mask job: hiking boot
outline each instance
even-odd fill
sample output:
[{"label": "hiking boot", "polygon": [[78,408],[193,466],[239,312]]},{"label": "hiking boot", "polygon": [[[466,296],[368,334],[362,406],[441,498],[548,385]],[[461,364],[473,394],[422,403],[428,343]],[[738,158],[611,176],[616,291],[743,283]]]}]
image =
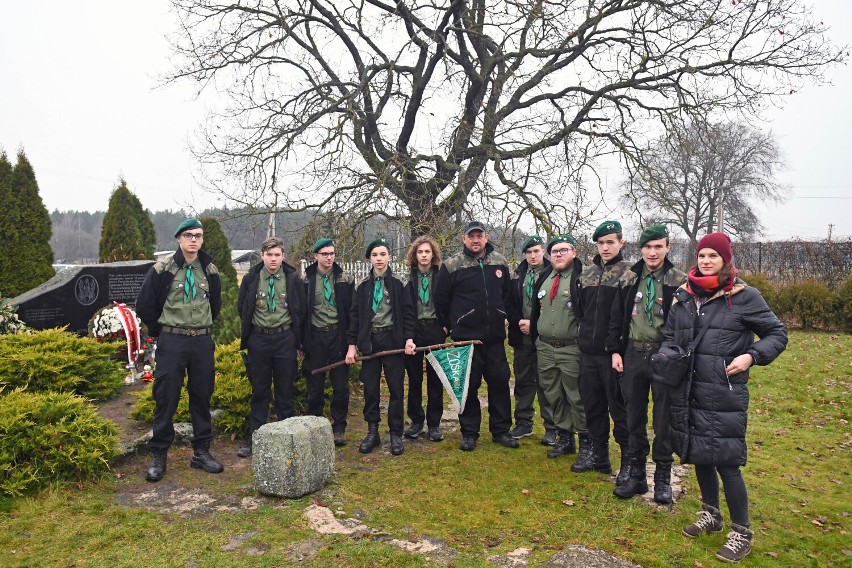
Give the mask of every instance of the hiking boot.
[{"label": "hiking boot", "polygon": [[654,475],[654,502],[661,504],[671,504],[673,501],[672,491],[670,482],[671,476],[671,464],[665,463],[657,463]]},{"label": "hiking boot", "polygon": [[402,437],[397,435],[390,435],[390,448],[392,455],[397,456],[403,454],[405,449],[403,443]]},{"label": "hiking boot", "polygon": [[647,482],[646,471],[644,465],[644,459],[641,460],[637,459],[630,462],[626,466],[622,465],[622,471],[626,468],[629,472],[628,478],[614,489],[613,494],[618,497],[624,499],[628,499],[636,495],[643,494],[649,490]]},{"label": "hiking boot", "polygon": [[473,451],[475,447],[476,443],[476,439],[471,436],[463,436],[460,444],[459,449],[463,451]]},{"label": "hiking boot", "polygon": [[145,480],[152,482],[157,482],[161,480],[166,470],[167,460],[167,451],[155,451],[153,454],[153,458],[152,462],[146,471]]},{"label": "hiking boot", "polygon": [[509,433],[501,435],[492,437],[493,442],[501,445],[508,448],[519,448],[520,444],[517,439],[508,434]]},{"label": "hiking boot", "polygon": [[193,455],[190,461],[190,466],[193,468],[200,469],[208,473],[212,473],[216,474],[221,473],[224,469],[223,464],[217,460],[209,453],[209,449],[206,447],[197,447],[199,448],[194,448]]},{"label": "hiking boot", "polygon": [[[618,475],[616,477],[616,485],[620,486],[630,479],[631,473],[631,468],[635,466],[634,461],[626,447],[622,446],[621,449],[621,461]],[[644,458],[641,463],[643,472],[644,474]]]},{"label": "hiking boot", "polygon": [[419,437],[423,429],[423,422],[412,422],[409,428],[405,429],[403,434],[406,438],[414,440]]},{"label": "hiking boot", "polygon": [[702,504],[702,510],[698,512],[699,520],[694,523],[687,526],[682,529],[684,535],[691,538],[697,538],[703,534],[722,531],[723,525],[723,518],[720,510],[706,504]]},{"label": "hiking boot", "polygon": [[[590,471],[595,471],[601,473],[610,474],[612,470],[608,450],[608,443],[601,444],[588,440],[587,443],[589,449],[586,459],[582,461],[579,455],[577,460],[571,469],[576,473],[580,473]],[[582,451],[582,437],[581,439],[581,453]]]},{"label": "hiking boot", "polygon": [[237,453],[238,457],[243,458],[247,458],[252,456],[252,443],[250,439],[246,444],[246,445],[240,448]]},{"label": "hiking boot", "polygon": [[552,446],[556,444],[557,440],[557,431],[554,429],[546,429],[543,437],[541,438],[540,443],[543,445]]},{"label": "hiking boot", "polygon": [[753,536],[753,532],[747,527],[732,523],[732,530],[727,535],[727,541],[716,553],[716,557],[723,561],[735,563],[739,562],[750,553]]},{"label": "hiking boot", "polygon": [[337,447],[341,447],[347,445],[347,440],[344,431],[333,432],[334,445]]},{"label": "hiking boot", "polygon": [[574,432],[561,431],[557,442],[547,453],[548,458],[556,458],[565,455],[576,453],[576,448],[574,440]]},{"label": "hiking boot", "polygon": [[577,458],[571,468],[572,472],[579,473],[591,470],[591,457],[590,440],[587,432],[578,432],[579,445],[579,449]]},{"label": "hiking boot", "polygon": [[435,426],[436,427],[428,427],[428,437],[430,441],[435,442],[439,442],[445,439],[439,427]]},{"label": "hiking boot", "polygon": [[380,437],[378,431],[378,423],[370,423],[368,426],[368,432],[364,439],[360,443],[358,450],[361,453],[370,453],[374,448],[378,447],[381,443]]},{"label": "hiking boot", "polygon": [[531,436],[533,432],[531,426],[523,425],[516,425],[516,427],[510,431],[509,431],[508,435],[515,439],[519,439],[523,437]]}]

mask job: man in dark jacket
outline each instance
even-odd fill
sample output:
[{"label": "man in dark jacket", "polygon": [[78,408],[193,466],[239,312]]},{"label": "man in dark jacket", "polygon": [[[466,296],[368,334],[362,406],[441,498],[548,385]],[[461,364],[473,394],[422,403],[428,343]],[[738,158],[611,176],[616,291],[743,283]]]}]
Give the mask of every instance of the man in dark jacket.
[{"label": "man in dark jacket", "polygon": [[[364,355],[404,348],[407,355],[415,354],[415,311],[409,294],[405,292],[403,285],[393,274],[390,267],[390,244],[383,238],[377,238],[367,246],[366,257],[370,260],[372,267],[370,273],[356,288],[350,316],[350,325],[347,336],[349,346],[345,360],[350,365],[356,362],[357,351]],[[390,449],[393,456],[404,453],[403,437],[404,417],[404,380],[405,374],[403,354],[392,354],[363,361],[360,377],[364,387],[364,418],[368,425],[368,432],[358,448],[360,453],[369,453],[381,443],[378,431],[381,375],[383,370],[390,396],[388,406],[388,422],[390,433]]]},{"label": "man in dark jacket", "polygon": [[510,277],[506,259],[489,244],[485,227],[480,221],[469,221],[465,227],[462,237],[463,251],[452,256],[442,265],[435,293],[435,302],[442,321],[446,322],[453,341],[481,339],[482,344],[474,347],[468,386],[468,395],[465,406],[459,417],[462,432],[461,451],[472,451],[479,436],[481,411],[477,398],[483,375],[488,386],[489,428],[494,442],[510,448],[518,448],[519,442],[508,434],[511,423],[511,406],[509,386],[510,373],[504,345],[507,307],[510,291]]},{"label": "man in dark jacket", "polygon": [[[343,360],[348,346],[346,336],[349,326],[349,318],[354,290],[354,280],[335,261],[335,246],[330,238],[322,238],[317,241],[312,249],[315,261],[306,268],[304,278],[306,289],[306,316],[303,326],[302,339],[304,355],[303,369],[306,379],[307,412],[312,415],[324,416],[326,373],[312,374],[312,370]],[[346,445],[345,433],[349,408],[349,366],[342,365],[329,371],[332,390],[330,412],[335,446]]]},{"label": "man in dark jacket", "polygon": [[508,344],[514,348],[513,368],[515,377],[514,386],[515,407],[514,412],[514,427],[509,434],[516,439],[531,435],[533,430],[534,402],[537,396],[546,433],[541,442],[545,445],[554,445],[556,441],[556,427],[553,420],[553,412],[545,397],[539,381],[537,355],[531,339],[532,333],[530,319],[534,303],[538,300],[534,297],[534,290],[546,277],[550,267],[550,261],[545,258],[544,239],[536,234],[525,239],[522,245],[522,251],[525,258],[515,270],[516,278],[512,279],[508,310]]},{"label": "man in dark jacket", "polygon": [[181,223],[175,233],[179,248],[172,256],[155,263],[146,275],[136,302],[137,314],[148,328],[149,335],[158,338],[153,396],[155,403],[152,438],[149,443],[154,459],[146,472],[146,479],[153,482],[160,481],[166,469],[167,452],[174,439],[173,417],[178,405],[185,374],[188,375],[187,386],[193,433],[191,466],[212,473],[220,473],[224,466],[209,454],[212,431],[210,401],[214,386],[214,346],[210,333],[210,329],[221,308],[221,285],[218,270],[207,253],[200,250],[203,242],[203,226],[196,218],[190,218]]},{"label": "man in dark jacket", "polygon": [[[248,350],[248,373],[252,388],[249,421],[250,429],[247,444],[238,451],[238,457],[249,457],[252,453],[252,434],[267,422],[271,398],[278,419],[282,420],[294,416],[293,383],[296,377],[297,351],[301,351],[301,337],[303,321],[306,314],[303,285],[294,268],[285,262],[284,244],[280,238],[272,236],[266,239],[261,246],[261,256],[262,262],[253,267],[241,282],[238,299],[238,310],[242,321],[241,348]],[[270,393],[270,387],[274,392],[274,397]]]},{"label": "man in dark jacket", "polygon": [[609,455],[609,424],[611,415],[614,425],[614,436],[622,451],[622,466],[616,481],[619,485],[627,479],[628,441],[625,409],[616,374],[612,368],[611,353],[606,350],[606,339],[609,328],[611,307],[618,290],[618,281],[631,265],[621,255],[623,243],[621,223],[609,220],[598,225],[593,235],[598,251],[591,265],[584,270],[580,278],[580,306],[581,316],[578,341],[581,353],[580,380],[580,390],[586,414],[589,433],[587,439],[580,435],[580,448],[578,459],[572,467],[573,472],[597,471],[604,473],[612,473]]},{"label": "man in dark jacket", "polygon": [[654,438],[652,459],[656,463],[654,501],[669,505],[672,501],[670,474],[673,459],[669,431],[668,388],[652,381],[651,355],[658,352],[674,292],[686,279],[686,274],[674,267],[667,257],[670,248],[668,228],[663,225],[651,225],[641,233],[639,241],[642,259],[631,267],[619,280],[619,292],[612,306],[607,346],[612,353],[612,368],[621,375],[620,384],[626,408],[629,441],[630,473],[628,480],[615,488],[614,494],[623,499],[648,492],[645,463],[650,447],[647,434],[649,390],[653,399],[653,420]]}]

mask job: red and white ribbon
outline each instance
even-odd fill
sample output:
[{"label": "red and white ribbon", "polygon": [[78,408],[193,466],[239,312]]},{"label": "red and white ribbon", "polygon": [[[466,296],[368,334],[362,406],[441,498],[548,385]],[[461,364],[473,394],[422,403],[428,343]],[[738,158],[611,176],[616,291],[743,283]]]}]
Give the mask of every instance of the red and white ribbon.
[{"label": "red and white ribbon", "polygon": [[127,345],[128,367],[135,367],[137,357],[141,350],[140,330],[137,324],[135,314],[123,303],[114,302],[114,309],[122,326],[125,336]]}]

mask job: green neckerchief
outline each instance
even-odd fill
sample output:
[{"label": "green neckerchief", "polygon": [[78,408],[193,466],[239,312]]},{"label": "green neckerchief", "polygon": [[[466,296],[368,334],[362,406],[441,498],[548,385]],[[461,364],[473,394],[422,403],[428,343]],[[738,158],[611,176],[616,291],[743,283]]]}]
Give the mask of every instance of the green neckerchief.
[{"label": "green neckerchief", "polygon": [[382,277],[376,276],[374,279],[374,287],[372,305],[372,310],[374,314],[381,308],[382,296]]},{"label": "green neckerchief", "polygon": [[191,265],[187,263],[186,268],[186,275],[184,284],[184,288],[183,303],[189,302],[190,296],[195,299],[197,295],[197,290],[193,270]]},{"label": "green neckerchief", "polygon": [[267,306],[270,312],[276,312],[275,292],[274,275],[270,275],[268,279],[267,298]]},{"label": "green neckerchief", "polygon": [[526,305],[530,306],[532,302],[532,299],[535,281],[535,271],[530,267],[528,267],[528,270],[525,289]]},{"label": "green neckerchief", "polygon": [[421,274],[421,281],[419,289],[419,298],[422,305],[428,305],[430,300],[430,290],[429,273],[425,272]]},{"label": "green neckerchief", "polygon": [[648,320],[649,325],[653,328],[654,324],[653,315],[654,307],[656,296],[656,289],[654,276],[654,272],[648,271],[648,274],[646,286],[644,306],[644,312]]},{"label": "green neckerchief", "polygon": [[328,274],[323,274],[323,289],[325,301],[329,306],[334,307],[333,291],[330,279]]}]

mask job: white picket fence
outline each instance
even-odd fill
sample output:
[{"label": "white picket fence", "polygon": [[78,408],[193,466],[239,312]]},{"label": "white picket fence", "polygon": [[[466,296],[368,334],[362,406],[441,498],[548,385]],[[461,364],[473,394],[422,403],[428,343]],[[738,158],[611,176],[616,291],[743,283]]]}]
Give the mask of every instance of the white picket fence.
[{"label": "white picket fence", "polygon": [[[369,262],[365,260],[360,261],[338,262],[338,265],[342,268],[345,273],[350,274],[358,281],[364,278],[369,272],[371,266]],[[398,275],[407,274],[409,269],[403,262],[395,261],[390,264],[393,273]],[[304,259],[300,261],[300,270],[303,275],[306,269],[312,262]]]}]

